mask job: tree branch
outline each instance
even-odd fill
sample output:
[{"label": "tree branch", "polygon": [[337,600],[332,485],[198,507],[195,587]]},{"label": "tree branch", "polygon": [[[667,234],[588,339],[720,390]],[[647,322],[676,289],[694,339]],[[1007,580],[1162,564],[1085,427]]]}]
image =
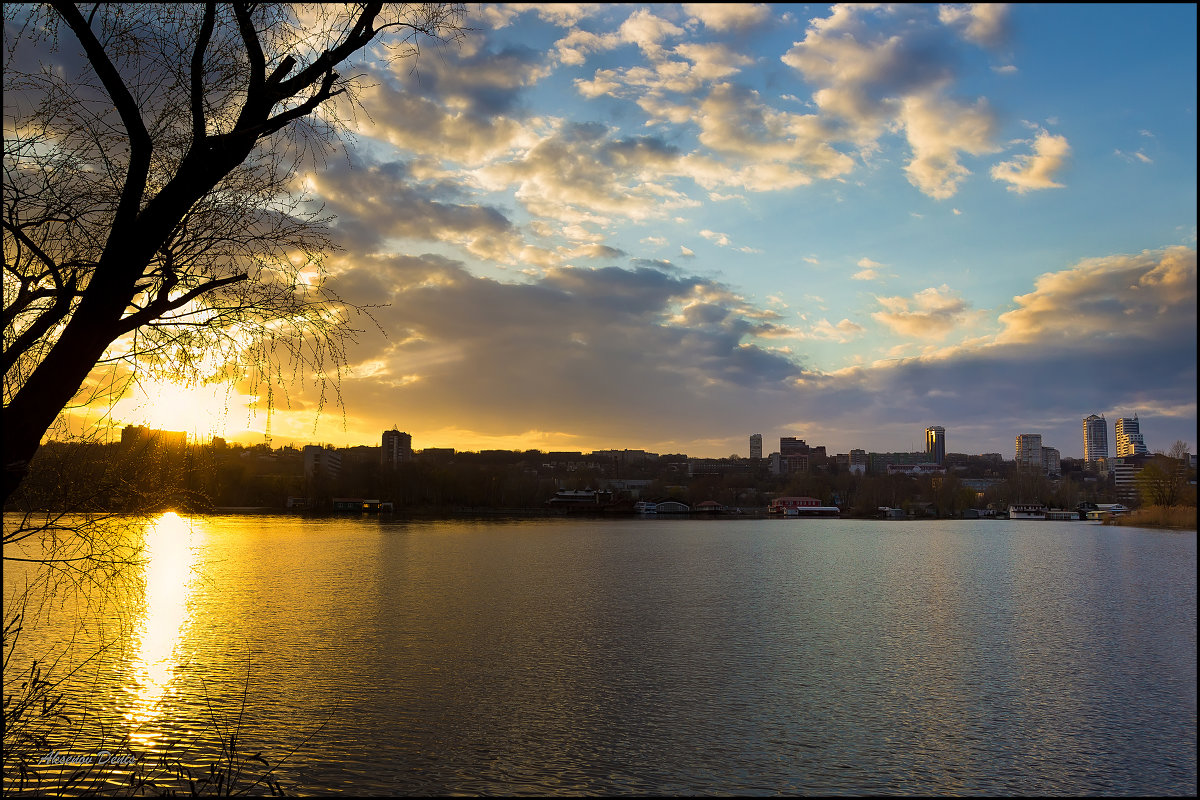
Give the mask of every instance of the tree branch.
[{"label": "tree branch", "polygon": [[56,297],[52,306],[41,313],[36,320],[9,344],[5,347],[0,358],[0,374],[6,374],[22,355],[68,314],[74,300],[79,295],[76,291],[76,279],[73,275],[63,288],[55,292]]},{"label": "tree branch", "polygon": [[0,223],[16,238],[29,249],[45,265],[54,278],[56,285],[62,286],[59,272],[60,266],[43,250],[25,234],[21,228],[5,220]]},{"label": "tree branch", "polygon": [[[150,322],[168,312],[182,307],[196,298],[208,292],[223,286],[247,280],[249,276],[245,273],[239,273],[234,275],[208,281],[188,291],[173,300],[167,299],[166,288],[150,303],[143,309],[122,319],[120,323],[117,335],[122,335]],[[171,286],[178,282],[174,281]]]},{"label": "tree branch", "polygon": [[325,51],[319,58],[291,78],[278,83],[277,101],[294,96],[306,88],[314,84],[324,75],[328,74],[332,69],[366,44],[376,35],[372,23],[382,10],[383,3],[368,3],[363,5],[361,13],[344,41],[330,50]]},{"label": "tree branch", "polygon": [[203,102],[204,96],[203,73],[204,53],[211,38],[215,23],[215,4],[210,2],[205,4],[205,10],[200,32],[191,58],[191,74],[190,99],[192,115],[192,149],[197,149],[201,147],[206,135],[206,127]]},{"label": "tree branch", "polygon": [[235,126],[235,130],[252,124],[252,120],[266,116],[269,111],[269,100],[266,108],[259,108],[264,105],[265,69],[265,58],[252,21],[248,5],[240,2],[234,2],[233,7],[240,35],[244,45],[250,68],[249,82],[246,88],[246,98],[237,122]]},{"label": "tree branch", "polygon": [[153,143],[134,99],[86,20],[73,4],[57,0],[50,5],[66,22],[82,45],[89,62],[102,82],[121,118],[130,141],[130,157],[120,201],[112,225],[114,232],[122,230],[137,214],[149,172]]}]

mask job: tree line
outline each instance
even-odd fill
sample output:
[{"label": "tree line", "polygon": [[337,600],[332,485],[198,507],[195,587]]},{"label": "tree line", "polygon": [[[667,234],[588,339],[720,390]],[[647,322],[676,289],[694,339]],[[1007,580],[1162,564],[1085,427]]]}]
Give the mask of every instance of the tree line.
[{"label": "tree line", "polygon": [[[302,451],[289,447],[200,446],[173,447],[142,439],[134,443],[50,442],[33,459],[29,476],[6,508],[80,513],[167,510],[202,512],[224,507],[286,508],[289,498],[305,498],[314,510],[329,510],[335,496],[388,500],[400,511],[433,512],[461,509],[541,509],[558,489],[600,489],[617,479],[638,479],[634,486],[616,495],[631,504],[634,499],[674,499],[691,505],[710,500],[731,508],[762,509],[776,496],[809,496],[856,516],[873,516],[880,507],[901,508],[920,516],[957,517],[970,508],[1004,508],[1012,502],[1039,503],[1050,508],[1073,509],[1084,503],[1111,503],[1120,500],[1111,476],[1072,470],[1055,479],[1008,464],[982,466],[970,463],[941,476],[878,475],[839,471],[833,462],[811,472],[777,475],[751,461],[733,462],[736,471],[688,476],[685,461],[651,462],[623,469],[593,465],[573,470],[547,464],[539,451],[418,456],[391,468],[381,466],[377,449],[347,450],[337,471],[305,471]],[[1139,501],[1149,505],[1195,504],[1195,492],[1183,462],[1159,455],[1147,463],[1138,479]],[[982,473],[990,477],[983,488],[967,480]]]}]

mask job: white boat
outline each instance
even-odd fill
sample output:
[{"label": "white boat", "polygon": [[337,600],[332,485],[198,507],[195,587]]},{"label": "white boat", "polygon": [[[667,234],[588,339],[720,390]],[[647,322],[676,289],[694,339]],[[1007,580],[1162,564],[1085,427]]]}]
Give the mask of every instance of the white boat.
[{"label": "white boat", "polygon": [[768,507],[768,514],[789,517],[840,517],[840,509],[836,506],[822,506],[817,499],[809,497],[781,497],[772,500]]},{"label": "white boat", "polygon": [[1008,506],[1009,520],[1018,519],[1035,519],[1042,520],[1046,519],[1046,508],[1040,504],[1023,504],[1019,503]]},{"label": "white boat", "polygon": [[815,506],[817,507],[797,508],[789,508],[784,511],[784,516],[789,517],[840,517],[840,508],[833,506]]}]

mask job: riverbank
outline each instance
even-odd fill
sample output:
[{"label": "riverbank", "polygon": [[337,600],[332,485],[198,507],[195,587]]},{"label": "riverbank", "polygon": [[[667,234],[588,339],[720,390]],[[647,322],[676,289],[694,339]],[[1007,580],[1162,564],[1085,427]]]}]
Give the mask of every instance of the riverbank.
[{"label": "riverbank", "polygon": [[1138,509],[1126,515],[1119,515],[1107,520],[1106,524],[1126,526],[1161,528],[1176,530],[1197,530],[1197,508],[1190,506],[1151,506]]}]

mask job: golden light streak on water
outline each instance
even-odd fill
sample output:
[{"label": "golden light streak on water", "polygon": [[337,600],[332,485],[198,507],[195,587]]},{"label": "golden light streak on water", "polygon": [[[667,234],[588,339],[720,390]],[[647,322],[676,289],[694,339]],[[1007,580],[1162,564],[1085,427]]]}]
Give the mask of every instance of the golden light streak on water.
[{"label": "golden light streak on water", "polygon": [[197,556],[203,539],[203,529],[173,512],[167,512],[154,521],[146,531],[144,576],[145,600],[137,631],[138,641],[132,664],[131,679],[125,690],[133,701],[124,716],[129,725],[131,742],[149,748],[157,734],[154,730],[144,730],[158,715],[160,705],[169,690],[178,665],[177,645],[190,621],[189,602],[195,581]]}]

